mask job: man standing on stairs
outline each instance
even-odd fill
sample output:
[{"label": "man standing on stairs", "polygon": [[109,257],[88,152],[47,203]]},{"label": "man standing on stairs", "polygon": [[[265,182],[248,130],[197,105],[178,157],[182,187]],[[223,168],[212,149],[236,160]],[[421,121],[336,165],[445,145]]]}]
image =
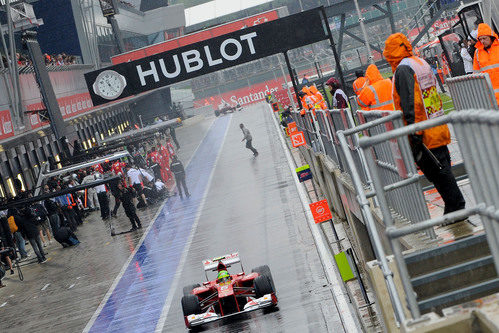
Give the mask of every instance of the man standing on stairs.
[{"label": "man standing on stairs", "polygon": [[[385,42],[385,48],[383,54],[394,72],[393,83],[393,102],[396,110],[402,110],[404,122],[408,125],[439,117],[444,115],[442,101],[436,89],[437,82],[432,70],[427,62],[421,58],[414,56],[411,45],[406,36],[401,33],[396,33],[389,36]],[[465,208],[465,200],[451,170],[451,157],[447,146],[451,141],[449,128],[445,124],[409,135],[409,140],[415,161],[428,180],[434,184],[445,204],[444,214]]]},{"label": "man standing on stairs", "polygon": [[240,127],[244,136],[241,142],[245,140],[246,140],[246,148],[252,151],[255,157],[259,154],[257,150],[252,146],[252,137],[250,132],[247,128],[246,129],[242,123],[241,122]]}]

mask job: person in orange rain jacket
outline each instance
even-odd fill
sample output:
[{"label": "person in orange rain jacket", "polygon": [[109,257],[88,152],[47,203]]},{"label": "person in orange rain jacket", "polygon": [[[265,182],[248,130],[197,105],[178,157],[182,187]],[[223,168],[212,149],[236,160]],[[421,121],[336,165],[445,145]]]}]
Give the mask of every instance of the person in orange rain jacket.
[{"label": "person in orange rain jacket", "polygon": [[478,24],[477,37],[478,41],[475,45],[476,50],[475,51],[473,66],[474,71],[485,73],[488,73],[495,93],[497,103],[499,104],[499,44],[498,35],[492,30],[490,26],[484,23]]},{"label": "person in orange rain jacket", "polygon": [[304,95],[300,94],[302,105],[305,109],[309,110],[313,109],[314,102],[312,92],[311,94],[310,89],[308,86],[304,86],[301,91],[302,92],[306,95]]},{"label": "person in orange rain jacket", "polygon": [[390,79],[383,79],[376,65],[372,64],[367,67],[366,76],[368,84],[358,96],[358,105],[364,110],[385,110],[392,111],[394,110],[392,94],[392,83]]},{"label": "person in orange rain jacket", "polygon": [[314,96],[315,100],[315,109],[318,109],[327,110],[327,106],[323,96],[322,93],[319,92],[315,85],[312,85],[309,89],[310,93]]},{"label": "person in orange rain jacket", "polygon": [[364,75],[364,72],[360,70],[356,71],[355,70],[356,79],[353,83],[353,89],[356,96],[359,96],[362,91],[368,84],[367,79]]},{"label": "person in orange rain jacket", "polygon": [[[426,61],[413,55],[412,47],[406,36],[401,33],[396,33],[389,36],[385,42],[384,57],[391,66],[394,73],[393,82],[393,97],[395,109],[402,110],[404,122],[407,125],[435,118],[444,115],[441,99],[436,88],[436,79],[430,66]],[[450,143],[450,133],[448,127],[444,124],[414,134],[409,136],[412,152],[416,163],[427,178],[433,183],[440,194],[445,204],[444,214],[465,208],[465,201],[451,170],[451,159],[447,145]]]}]

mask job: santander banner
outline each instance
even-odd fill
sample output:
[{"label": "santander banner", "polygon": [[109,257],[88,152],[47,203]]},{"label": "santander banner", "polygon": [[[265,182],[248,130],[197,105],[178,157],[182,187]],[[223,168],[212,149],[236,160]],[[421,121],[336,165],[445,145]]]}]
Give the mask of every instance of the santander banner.
[{"label": "santander banner", "polygon": [[242,106],[265,101],[266,94],[277,93],[283,90],[284,79],[278,77],[278,79],[266,81],[261,83],[255,84],[251,86],[223,93],[218,95],[196,100],[194,103],[195,107],[199,107],[211,105],[216,109],[220,103],[226,102],[234,106],[239,103]]}]

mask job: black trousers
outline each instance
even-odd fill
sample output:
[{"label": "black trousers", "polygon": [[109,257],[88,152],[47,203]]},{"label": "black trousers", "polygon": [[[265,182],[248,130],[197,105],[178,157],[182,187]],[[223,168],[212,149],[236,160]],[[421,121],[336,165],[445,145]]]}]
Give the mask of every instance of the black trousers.
[{"label": "black trousers", "polygon": [[109,202],[109,200],[106,192],[102,191],[104,192],[100,192],[97,194],[100,207],[101,214],[101,218],[108,218],[110,213]]},{"label": "black trousers", "polygon": [[131,223],[133,229],[134,228],[141,227],[141,222],[138,216],[137,217],[135,206],[134,208],[133,203],[131,206],[127,205],[123,205],[125,212]]},{"label": "black trousers", "polygon": [[121,204],[121,202],[116,192],[112,192],[113,197],[114,195],[115,201],[114,206],[112,211],[112,215],[116,215],[119,208]]},{"label": "black trousers", "polygon": [[174,127],[171,127],[170,132],[170,134],[172,138],[177,149],[181,148],[180,147],[178,140],[177,142],[176,133]]},{"label": "black trousers", "polygon": [[142,184],[138,183],[132,185],[135,190],[137,195],[138,203],[137,207],[139,208],[147,206],[146,205],[146,203],[142,197],[143,192],[143,188]]},{"label": "black trousers", "polygon": [[444,214],[465,208],[465,200],[458,186],[455,178],[451,171],[450,156],[447,146],[443,146],[436,148],[430,150],[442,165],[442,169],[438,168],[435,163],[428,154],[423,154],[421,159],[417,164],[428,180],[432,182],[445,203]]},{"label": "black trousers", "polygon": [[246,143],[246,148],[252,151],[254,153],[252,154],[256,154],[258,153],[256,149],[252,146],[252,140],[247,140]]},{"label": "black trousers", "polygon": [[442,79],[441,78],[439,74],[438,73],[434,76],[436,76],[438,84],[439,84],[439,86],[443,93],[447,92],[446,91],[443,85]]},{"label": "black trousers", "polygon": [[73,232],[76,231],[77,227],[78,222],[77,224],[76,213],[72,210],[74,209],[70,209],[67,207],[63,207],[62,209],[63,215],[67,222],[67,225]]},{"label": "black trousers", "polygon": [[185,179],[185,175],[176,175],[175,173],[175,179],[177,187],[178,193],[179,191],[179,196],[182,197],[183,195],[182,190],[182,186],[184,190],[186,196],[190,196],[189,192],[186,185]]}]

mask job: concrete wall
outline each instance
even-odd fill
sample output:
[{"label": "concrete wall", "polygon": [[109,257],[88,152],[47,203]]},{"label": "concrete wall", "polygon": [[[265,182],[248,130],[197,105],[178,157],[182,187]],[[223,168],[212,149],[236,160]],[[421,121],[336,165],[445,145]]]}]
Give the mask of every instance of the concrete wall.
[{"label": "concrete wall", "polygon": [[[359,256],[363,268],[365,268],[367,263],[375,258],[370,238],[367,231],[356,197],[356,193],[348,174],[342,173],[332,160],[328,157],[322,154],[315,153],[312,149],[300,147],[301,152],[307,161],[311,168],[315,179],[328,200],[334,213],[345,223],[347,224],[354,238],[350,240]],[[384,227],[381,216],[378,211],[373,209],[373,211],[378,228],[378,232],[384,242],[384,248],[387,254],[391,254],[391,250],[383,231]]]}]

